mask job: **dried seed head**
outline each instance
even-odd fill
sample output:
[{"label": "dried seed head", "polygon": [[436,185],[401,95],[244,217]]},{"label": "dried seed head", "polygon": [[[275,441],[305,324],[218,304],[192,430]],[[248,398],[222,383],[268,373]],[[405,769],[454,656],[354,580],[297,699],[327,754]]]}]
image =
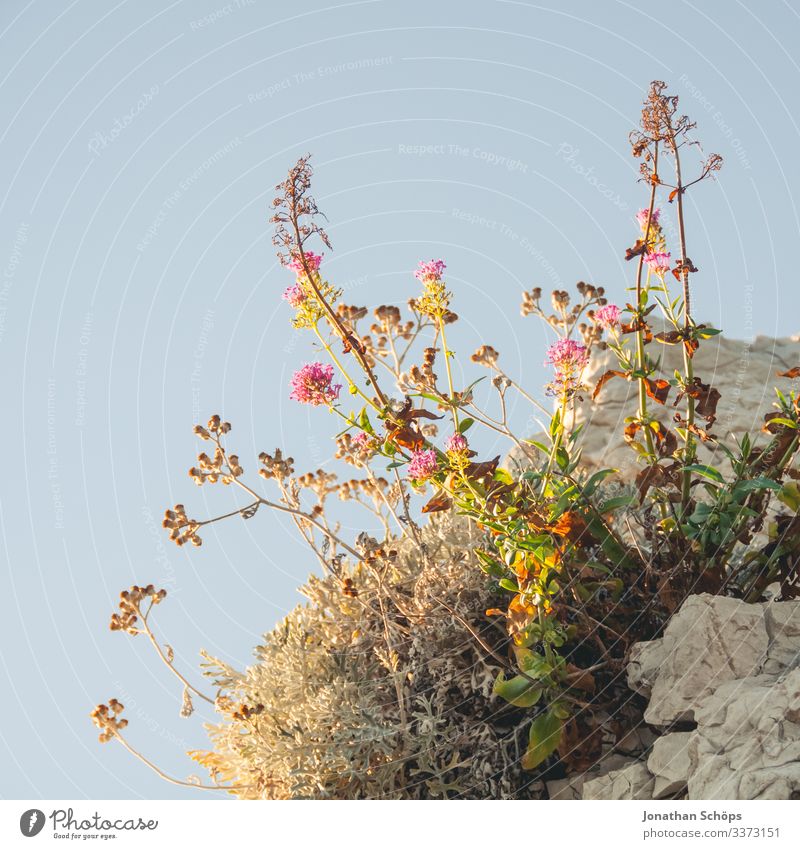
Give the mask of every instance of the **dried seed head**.
[{"label": "dried seed head", "polygon": [[474,352],[471,357],[471,360],[476,363],[490,368],[495,366],[499,357],[499,352],[495,350],[492,346],[487,345],[483,345]]},{"label": "dried seed head", "polygon": [[277,448],[272,455],[266,452],[261,452],[258,458],[263,467],[259,471],[259,475],[265,479],[269,479],[273,478],[280,482],[287,480],[294,472],[293,465],[294,461],[292,457],[284,458],[281,449]]}]

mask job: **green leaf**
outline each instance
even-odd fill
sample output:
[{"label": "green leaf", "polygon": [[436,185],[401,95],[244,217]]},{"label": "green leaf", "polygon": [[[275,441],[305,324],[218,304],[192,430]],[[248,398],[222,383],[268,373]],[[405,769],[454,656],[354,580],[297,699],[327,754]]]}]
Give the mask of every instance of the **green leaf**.
[{"label": "green leaf", "polygon": [[707,339],[720,334],[722,332],[721,330],[708,327],[698,330],[696,334],[699,338],[703,339]]},{"label": "green leaf", "polygon": [[742,481],[736,484],[733,490],[734,495],[744,494],[744,493],[766,489],[777,491],[782,490],[782,485],[776,481],[766,478],[761,477],[753,479]]},{"label": "green leaf", "polygon": [[476,555],[479,561],[480,568],[486,573],[494,577],[501,578],[505,573],[504,567],[494,558],[486,552],[482,550],[476,550]]},{"label": "green leaf", "polygon": [[570,444],[574,443],[582,431],[584,427],[585,423],[583,422],[574,427],[574,429],[569,433],[568,440]]},{"label": "green leaf", "polygon": [[450,403],[447,399],[432,394],[426,393],[416,393],[414,397],[421,397],[438,404],[448,405],[449,407]]},{"label": "green leaf", "polygon": [[544,762],[557,748],[561,740],[563,729],[563,720],[555,715],[552,708],[546,712],[541,714],[532,722],[529,734],[528,748],[522,759],[522,767],[527,770],[532,770]]},{"label": "green leaf", "polygon": [[535,447],[545,454],[548,454],[550,449],[546,445],[541,442],[535,440],[527,439],[523,439],[522,441]]},{"label": "green leaf", "polygon": [[558,500],[551,508],[550,515],[550,521],[554,521],[563,514],[574,498],[578,491],[574,484],[568,487],[563,491]]},{"label": "green leaf", "polygon": [[552,418],[550,423],[549,432],[551,439],[555,440],[556,436],[560,430],[561,424],[561,419],[560,412],[558,409],[554,414]]},{"label": "green leaf", "polygon": [[788,482],[783,487],[777,498],[796,513],[800,508],[800,489],[796,483],[792,482]]},{"label": "green leaf", "polygon": [[474,423],[474,419],[470,418],[465,418],[460,422],[458,430],[459,430],[459,433],[463,434],[472,427]]},{"label": "green leaf", "polygon": [[472,389],[480,382],[486,378],[485,374],[471,383],[464,389],[462,393],[461,392],[462,397],[467,397]]},{"label": "green leaf", "polygon": [[797,429],[797,423],[789,419],[781,417],[775,417],[769,420],[769,424],[779,424],[787,427],[791,429]]},{"label": "green leaf", "polygon": [[540,699],[544,688],[540,685],[535,684],[521,674],[507,680],[501,671],[494,683],[493,692],[515,707],[526,708],[533,707]]},{"label": "green leaf", "polygon": [[361,411],[359,418],[359,425],[363,430],[372,435],[374,435],[374,430],[369,420],[366,405]]},{"label": "green leaf", "polygon": [[540,654],[527,648],[515,647],[514,652],[518,663],[521,670],[531,677],[539,679],[544,678],[552,672],[552,665]]},{"label": "green leaf", "polygon": [[583,494],[587,497],[591,496],[596,490],[599,484],[607,477],[620,471],[616,469],[603,469],[593,474],[586,483],[583,488]]},{"label": "green leaf", "polygon": [[515,581],[505,578],[499,581],[499,586],[505,589],[515,593],[519,593],[519,588]]},{"label": "green leaf", "polygon": [[725,484],[725,480],[721,473],[716,468],[703,464],[691,464],[684,467],[684,471],[693,472],[721,484]]},{"label": "green leaf", "polygon": [[636,500],[636,496],[632,495],[628,495],[624,496],[617,496],[609,499],[598,507],[598,512],[602,514],[614,511],[620,508],[632,505]]},{"label": "green leaf", "polygon": [[493,476],[493,480],[506,484],[511,484],[515,483],[515,479],[513,477],[506,469],[502,468],[497,468]]}]

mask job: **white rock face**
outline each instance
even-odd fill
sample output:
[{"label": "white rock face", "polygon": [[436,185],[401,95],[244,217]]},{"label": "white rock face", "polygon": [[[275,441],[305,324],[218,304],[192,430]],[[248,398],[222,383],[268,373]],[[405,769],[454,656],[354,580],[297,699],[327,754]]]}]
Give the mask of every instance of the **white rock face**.
[{"label": "white rock face", "polygon": [[[775,338],[759,336],[750,341],[728,339],[718,336],[703,342],[694,358],[694,372],[701,380],[714,386],[721,393],[716,422],[711,432],[728,445],[730,435],[741,436],[744,432],[758,433],[763,423],[763,415],[771,410],[775,386],[788,391],[796,383],[775,374],[800,364],[800,342],[794,338]],[[576,422],[587,422],[579,439],[585,460],[591,464],[617,468],[624,472],[636,467],[635,454],[622,440],[623,419],[636,411],[637,385],[617,377],[606,383],[593,403],[590,396],[600,376],[610,369],[619,368],[615,357],[611,351],[594,352],[583,381],[590,388],[576,410]],[[681,346],[665,346],[655,341],[646,347],[651,358],[660,358],[659,377],[672,378],[674,371],[683,368]],[[673,388],[664,408],[649,401],[651,410],[660,412],[659,418],[667,424],[677,408],[673,407],[676,392]],[[712,456],[710,450],[701,445],[699,459],[706,462]]]},{"label": "white rock face", "polygon": [[675,795],[685,789],[691,769],[689,746],[690,741],[694,736],[692,732],[674,732],[659,738],[654,742],[651,753],[647,761],[647,768],[654,778],[653,798],[659,799]]},{"label": "white rock face", "polygon": [[800,601],[753,604],[705,594],[688,598],[670,622],[662,639],[634,646],[628,671],[631,687],[651,698],[644,719],[663,729],[676,722],[695,722],[695,730],[666,733],[653,743],[648,759],[584,783],[583,798],[662,798],[684,794],[690,799],[787,799],[800,797]]},{"label": "white rock face", "polygon": [[583,788],[586,783],[603,778],[613,772],[621,771],[630,765],[638,766],[638,759],[621,753],[611,753],[604,757],[588,771],[584,773],[571,775],[566,778],[546,782],[549,799],[570,800],[578,800],[583,798]]},{"label": "white rock face", "polygon": [[800,604],[772,603],[765,607],[765,623],[770,642],[768,657],[763,668],[763,672],[773,674],[780,672],[783,668],[800,666]]},{"label": "white rock face", "polygon": [[703,594],[689,597],[669,623],[662,638],[647,643],[637,644],[632,652],[629,670],[629,686],[645,695],[650,686],[650,702],[644,717],[649,724],[659,726],[694,720],[694,708],[723,682],[756,674],[765,660],[768,646],[768,635],[762,606],[744,604],[734,599]]},{"label": "white rock face", "polygon": [[653,799],[655,779],[644,763],[638,762],[583,783],[583,799],[604,800],[640,799]]},{"label": "white rock face", "polygon": [[764,675],[741,681],[729,681],[722,685],[696,709],[698,728],[691,736],[689,755],[691,763],[688,778],[689,797],[697,799],[788,799],[800,791],[800,669],[793,669],[776,682],[774,676]]}]

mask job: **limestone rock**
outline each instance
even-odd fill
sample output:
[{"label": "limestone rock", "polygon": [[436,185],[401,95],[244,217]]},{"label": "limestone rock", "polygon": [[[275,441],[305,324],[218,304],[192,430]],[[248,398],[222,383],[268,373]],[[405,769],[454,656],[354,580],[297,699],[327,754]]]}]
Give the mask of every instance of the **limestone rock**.
[{"label": "limestone rock", "polygon": [[627,755],[641,755],[646,751],[650,749],[655,741],[658,737],[649,727],[642,725],[629,731],[616,743],[615,748],[617,751]]},{"label": "limestone rock", "polygon": [[576,775],[568,778],[550,781],[546,782],[549,799],[554,800],[578,800],[582,798],[582,792],[584,781],[584,775]]},{"label": "limestone rock", "polygon": [[677,722],[693,721],[695,708],[722,683],[756,674],[764,661],[768,645],[768,636],[761,605],[747,605],[735,599],[702,594],[689,597],[669,623],[662,638],[653,642],[650,648],[639,648],[634,654],[633,680],[639,679],[638,690],[642,691],[642,681],[652,685],[649,704],[644,716],[646,722],[658,726],[667,726]]},{"label": "limestone rock", "polygon": [[769,639],[769,644],[766,661],[763,668],[764,673],[779,673],[782,669],[800,666],[800,602],[774,602],[764,606],[765,623]]},{"label": "limestone rock", "polygon": [[672,619],[661,639],[633,646],[628,670],[630,685],[651,698],[644,720],[663,727],[675,722],[692,721],[697,725],[693,731],[674,731],[654,741],[648,760],[620,771],[636,780],[625,781],[612,773],[604,780],[586,781],[583,798],[631,798],[630,793],[648,793],[643,767],[652,780],[650,791],[655,799],[686,791],[688,799],[787,799],[800,797],[800,601],[749,604],[736,599],[701,595],[689,597]]},{"label": "limestone rock", "polygon": [[571,775],[564,779],[548,781],[547,786],[548,794],[550,799],[565,799],[569,800],[582,798],[583,787],[586,782],[602,777],[614,771],[618,771],[638,762],[637,758],[617,752],[608,752],[587,772]]},{"label": "limestone rock", "polygon": [[688,780],[689,799],[788,799],[800,791],[800,669],[792,669],[776,682],[774,676],[764,675],[722,684],[697,710],[698,729],[692,735],[689,748],[692,770]]},{"label": "limestone rock", "polygon": [[644,762],[635,762],[630,765],[585,782],[583,786],[583,799],[601,800],[642,799],[653,799],[654,779]]},{"label": "limestone rock", "polygon": [[634,644],[629,655],[629,662],[627,668],[627,681],[629,688],[645,696],[650,695],[662,664],[668,652],[663,638]]},{"label": "limestone rock", "polygon": [[651,753],[647,761],[648,770],[655,778],[653,797],[657,799],[668,797],[680,792],[686,788],[691,768],[691,762],[689,752],[689,742],[695,732],[674,732],[659,738],[654,742]]},{"label": "limestone rock", "polygon": [[[800,344],[796,338],[775,338],[758,336],[751,340],[737,340],[717,336],[702,342],[694,360],[694,371],[705,383],[709,383],[721,393],[713,433],[728,444],[731,436],[758,432],[774,398],[773,385],[788,388],[788,381],[777,377],[776,372],[789,369],[800,361]],[[605,384],[595,401],[591,401],[591,391],[584,393],[584,400],[576,410],[576,422],[587,422],[579,439],[584,461],[591,465],[619,468],[625,474],[637,468],[635,455],[622,439],[623,418],[636,409],[637,384],[623,379],[612,379]],[[647,348],[649,355],[660,360],[657,376],[672,378],[674,370],[683,368],[681,346],[665,346],[654,341]],[[606,370],[619,368],[612,351],[593,351],[591,362],[584,375],[584,381],[591,390]],[[701,444],[699,448],[699,461],[704,462],[711,458],[711,448]],[[661,409],[663,419],[666,423],[673,413],[669,401],[667,406]]]}]

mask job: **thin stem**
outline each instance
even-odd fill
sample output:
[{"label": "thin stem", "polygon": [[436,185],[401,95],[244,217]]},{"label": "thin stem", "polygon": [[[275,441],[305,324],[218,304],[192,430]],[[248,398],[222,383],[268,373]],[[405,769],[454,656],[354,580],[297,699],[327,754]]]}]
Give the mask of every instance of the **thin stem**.
[{"label": "thin stem", "polygon": [[567,402],[567,397],[566,392],[562,392],[561,401],[559,409],[559,422],[556,434],[553,440],[542,482],[541,495],[544,496],[551,478],[552,468],[557,456],[558,451],[561,446],[563,440],[564,426],[564,421],[566,416]]},{"label": "thin stem", "polygon": [[[688,330],[692,325],[689,279],[689,270],[687,259],[683,201],[684,188],[682,182],[680,156],[674,133],[670,131],[671,145],[675,160],[678,221],[683,293],[683,322],[684,330]],[[687,416],[684,441],[684,464],[692,464],[695,452],[695,440],[691,429],[695,422],[695,399],[687,391]],[[686,344],[683,344],[683,355],[686,389],[692,388],[694,382],[693,362]],[[681,502],[684,510],[690,499],[691,473],[684,471],[682,475]]]},{"label": "thin stem", "polygon": [[401,366],[417,338],[421,332],[423,330],[431,326],[431,323],[424,320],[419,316],[417,316],[417,326],[415,330],[402,353],[399,357],[399,367]]},{"label": "thin stem", "polygon": [[114,731],[114,736],[123,746],[132,755],[166,781],[175,785],[196,789],[207,790],[226,791],[248,789],[256,785],[207,785],[180,780],[168,775],[129,744],[118,731]]},{"label": "thin stem", "polygon": [[[365,472],[383,501],[387,509],[393,518],[401,534],[411,539],[408,529],[404,525],[390,501],[388,497],[378,485],[377,479],[372,470],[367,464],[364,464]],[[386,526],[388,535],[389,529],[388,522]]]},{"label": "thin stem", "polygon": [[459,428],[459,421],[457,408],[455,404],[454,387],[451,370],[450,359],[451,353],[448,349],[447,344],[443,317],[440,312],[437,316],[438,329],[441,337],[443,350],[445,361],[449,395],[449,400],[451,408],[451,413],[453,418],[455,431],[458,432]]},{"label": "thin stem", "polygon": [[[351,547],[313,516],[305,511],[265,499],[237,477],[234,477],[234,482],[260,503],[266,507],[290,514],[308,522],[318,529],[334,543],[338,545],[358,560],[362,557]],[[224,453],[224,449],[220,448]]]},{"label": "thin stem", "polygon": [[381,414],[382,410],[362,391],[348,373],[320,332],[317,325],[315,323],[314,331],[324,348],[348,383],[349,387],[353,387],[358,395],[377,412]]},{"label": "thin stem", "polygon": [[523,389],[521,385],[508,376],[504,371],[495,365],[493,368],[501,376],[507,380],[510,385],[535,407],[547,416],[551,415],[550,411]]},{"label": "thin stem", "polygon": [[308,281],[329,322],[337,334],[348,347],[356,358],[365,374],[368,382],[375,392],[382,410],[389,411],[388,400],[378,385],[377,380],[364,355],[360,341],[349,333],[324,296],[314,277],[314,273],[305,255],[303,247],[303,239],[301,235],[299,222],[295,210],[290,217],[302,266]]},{"label": "thin stem", "polygon": [[492,430],[512,440],[526,458],[533,458],[530,449],[523,445],[518,438],[508,427],[504,422],[498,422],[490,417],[483,411],[476,407],[474,403],[470,402],[467,405],[470,415],[475,421]]},{"label": "thin stem", "polygon": [[[644,347],[644,331],[641,326],[643,309],[642,296],[643,291],[642,278],[645,257],[652,227],[652,223],[656,192],[658,184],[658,142],[654,145],[653,166],[651,174],[651,187],[648,216],[644,237],[644,249],[639,256],[636,281],[636,308],[637,328],[635,337],[637,370],[643,373],[646,371],[646,361]],[[656,461],[652,434],[647,424],[647,397],[645,377],[638,377],[638,416],[643,427],[648,456],[652,462]]]},{"label": "thin stem", "polygon": [[148,623],[148,618],[153,606],[152,600],[146,614],[139,609],[143,629],[163,662],[185,687],[210,704],[215,706],[215,700],[209,697],[194,686],[179,672],[165,654]]}]

